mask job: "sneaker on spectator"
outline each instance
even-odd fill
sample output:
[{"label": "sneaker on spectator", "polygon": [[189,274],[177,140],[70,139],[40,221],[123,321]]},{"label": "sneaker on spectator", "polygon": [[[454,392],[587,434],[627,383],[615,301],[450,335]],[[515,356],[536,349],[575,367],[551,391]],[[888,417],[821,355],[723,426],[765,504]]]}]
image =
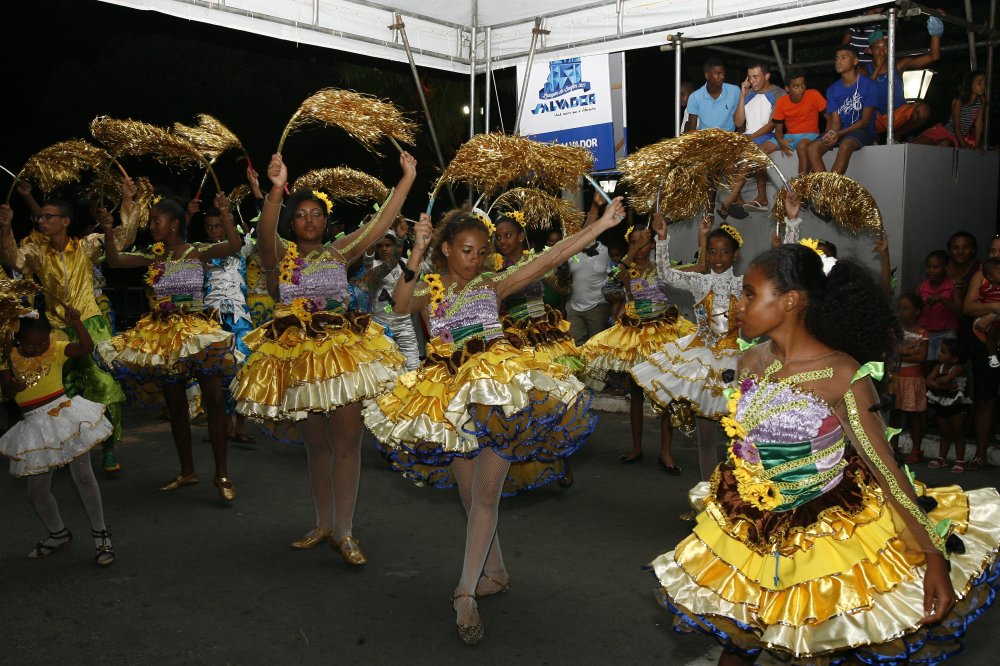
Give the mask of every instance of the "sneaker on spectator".
[{"label": "sneaker on spectator", "polygon": [[991,354],[988,358],[988,363],[991,368],[1000,368],[1000,358],[995,354]]}]

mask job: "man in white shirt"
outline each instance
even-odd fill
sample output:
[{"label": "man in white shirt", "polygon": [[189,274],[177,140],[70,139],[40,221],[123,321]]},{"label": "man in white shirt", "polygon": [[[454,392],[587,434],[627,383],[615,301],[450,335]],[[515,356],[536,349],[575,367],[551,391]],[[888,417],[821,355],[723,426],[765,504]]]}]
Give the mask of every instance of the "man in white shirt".
[{"label": "man in white shirt", "polygon": [[[771,83],[768,63],[758,62],[748,67],[747,76],[741,86],[739,103],[734,116],[734,122],[738,130],[768,153],[772,152],[778,148],[774,133],[774,125],[771,116],[774,105],[779,98],[786,94],[785,90]],[[757,193],[755,198],[749,202],[743,201],[740,195],[746,179],[738,177],[733,180],[731,194],[717,211],[723,220],[731,214],[739,220],[745,217],[740,208],[748,208],[759,211],[768,211],[768,203],[766,188],[766,170],[755,175],[757,186]]]},{"label": "man in white shirt", "polygon": [[[566,306],[567,318],[570,324],[570,334],[575,340],[577,345],[581,345],[594,335],[608,327],[611,306],[603,296],[602,289],[607,281],[610,261],[607,247],[598,240],[596,243],[573,257],[568,263],[572,278],[571,292]],[[603,200],[596,193],[585,226],[598,217],[597,213]]]}]

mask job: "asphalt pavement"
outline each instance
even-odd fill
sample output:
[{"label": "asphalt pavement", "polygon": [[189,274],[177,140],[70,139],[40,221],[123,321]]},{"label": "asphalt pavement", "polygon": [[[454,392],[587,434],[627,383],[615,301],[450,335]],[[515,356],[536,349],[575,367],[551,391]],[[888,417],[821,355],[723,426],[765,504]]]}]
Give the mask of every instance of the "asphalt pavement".
[{"label": "asphalt pavement", "polygon": [[[695,443],[678,435],[674,449],[684,475],[668,477],[656,465],[658,420],[647,418],[645,460],[625,467],[617,459],[630,445],[627,414],[601,412],[594,436],[573,459],[576,482],[571,488],[547,487],[501,503],[500,538],[511,581],[511,591],[479,600],[486,636],[475,648],[460,644],[449,599],[460,573],[466,529],[457,491],[416,487],[389,470],[366,433],[360,495],[354,531],[370,561],[366,567],[352,568],[327,546],[296,552],[288,544],[313,527],[314,515],[307,485],[304,449],[265,442],[231,446],[229,467],[239,495],[233,504],[223,504],[212,485],[211,455],[204,427],[193,428],[201,484],[161,493],[156,488],[179,471],[168,425],[146,412],[126,411],[126,438],[119,455],[124,470],[111,479],[97,471],[118,557],[106,570],[95,565],[89,526],[67,470],[57,472],[53,487],[67,525],[77,538],[69,549],[35,561],[24,556],[46,532],[29,504],[24,479],[0,480],[0,500],[5,516],[0,551],[4,601],[0,615],[0,646],[7,664],[77,663],[258,664],[288,663],[441,664],[476,662],[483,664],[713,664],[718,652],[705,638],[672,634],[670,616],[653,600],[654,579],[642,566],[683,538],[692,525],[679,517],[688,510],[686,492],[698,479]],[[1000,608],[993,608],[973,624],[957,664],[996,664],[991,638],[1000,627]],[[917,473],[930,484],[960,483],[969,488],[999,483],[997,467],[958,475],[921,466]]]}]

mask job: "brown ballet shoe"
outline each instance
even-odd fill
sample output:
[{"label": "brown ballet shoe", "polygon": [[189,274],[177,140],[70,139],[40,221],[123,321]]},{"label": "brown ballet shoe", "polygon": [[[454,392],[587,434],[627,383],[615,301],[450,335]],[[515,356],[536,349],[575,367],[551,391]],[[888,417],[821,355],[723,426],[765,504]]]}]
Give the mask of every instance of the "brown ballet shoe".
[{"label": "brown ballet shoe", "polygon": [[330,538],[331,533],[331,529],[321,528],[317,527],[300,539],[290,543],[292,548],[304,550],[314,548]]},{"label": "brown ballet shoe", "polygon": [[165,484],[159,487],[159,491],[172,491],[184,486],[197,484],[199,481],[196,472],[193,472],[187,475],[180,474]]},{"label": "brown ballet shoe", "polygon": [[220,498],[228,502],[233,501],[236,497],[235,487],[232,481],[227,477],[219,477],[214,480],[214,484],[218,491]]},{"label": "brown ballet shoe", "polygon": [[[460,624],[456,622],[458,635],[461,641],[467,645],[475,645],[479,643],[484,636],[484,627],[480,617],[478,617],[478,611],[476,608],[476,623],[467,625]],[[472,599],[472,604],[476,607],[475,596],[468,594],[457,594],[452,599],[453,609],[455,601],[462,598],[467,598]]]},{"label": "brown ballet shoe", "polygon": [[508,592],[510,590],[509,577],[503,582],[489,575],[484,573],[480,578],[477,584],[475,596],[479,597]]},{"label": "brown ballet shoe", "polygon": [[345,537],[342,541],[338,542],[330,535],[328,539],[332,549],[341,555],[344,560],[349,564],[355,566],[359,566],[367,564],[367,560],[360,546],[360,542],[352,536]]}]

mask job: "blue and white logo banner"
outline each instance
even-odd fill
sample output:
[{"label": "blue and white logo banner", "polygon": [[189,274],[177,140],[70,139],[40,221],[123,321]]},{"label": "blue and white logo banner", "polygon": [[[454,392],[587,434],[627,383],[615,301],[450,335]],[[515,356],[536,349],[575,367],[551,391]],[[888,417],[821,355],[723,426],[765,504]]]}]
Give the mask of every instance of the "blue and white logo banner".
[{"label": "blue and white logo banner", "polygon": [[[581,146],[589,149],[595,156],[595,171],[615,169],[615,135],[613,121],[613,106],[608,54],[537,62],[533,66],[528,79],[528,93],[522,110],[520,127],[522,135],[539,141]],[[518,88],[524,80],[525,66],[520,63],[517,68]]]}]

